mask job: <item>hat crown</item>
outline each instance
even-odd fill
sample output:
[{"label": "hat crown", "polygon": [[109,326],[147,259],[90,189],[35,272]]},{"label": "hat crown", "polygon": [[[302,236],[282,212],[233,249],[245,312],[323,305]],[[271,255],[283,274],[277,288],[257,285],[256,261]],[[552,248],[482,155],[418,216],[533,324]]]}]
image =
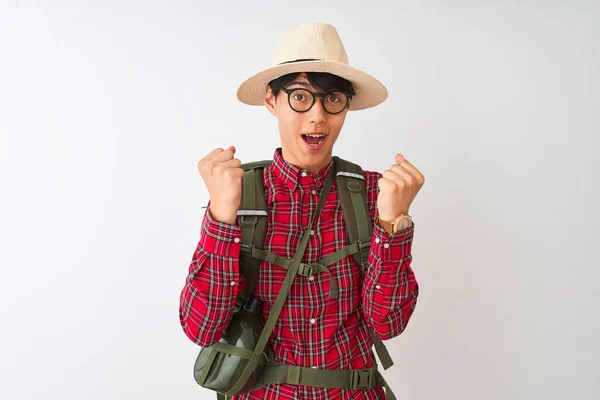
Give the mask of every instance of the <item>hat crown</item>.
[{"label": "hat crown", "polygon": [[304,23],[291,26],[283,31],[276,45],[273,60],[274,65],[301,60],[313,59],[333,61],[348,65],[348,56],[336,28],[331,25],[322,23]]}]

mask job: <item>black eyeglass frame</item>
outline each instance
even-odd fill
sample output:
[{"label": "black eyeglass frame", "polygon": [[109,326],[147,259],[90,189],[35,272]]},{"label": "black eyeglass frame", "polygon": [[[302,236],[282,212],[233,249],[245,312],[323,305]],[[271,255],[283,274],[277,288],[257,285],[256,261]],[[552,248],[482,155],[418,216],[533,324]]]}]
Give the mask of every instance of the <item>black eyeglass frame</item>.
[{"label": "black eyeglass frame", "polygon": [[[347,108],[350,101],[353,96],[340,90],[335,90],[329,91],[325,93],[321,92],[313,92],[305,88],[296,88],[290,89],[283,87],[280,89],[285,92],[288,96],[288,103],[291,108],[296,112],[301,113],[308,112],[312,108],[316,101],[317,97],[321,97],[322,99],[323,109],[328,113],[333,115],[338,114],[342,112]],[[294,108],[291,103],[291,96],[294,92],[299,90],[306,91],[312,95],[312,101],[310,105],[307,109],[303,111],[299,111]],[[346,103],[342,109],[338,112],[331,112],[326,108],[324,99],[328,95],[336,92],[343,93],[346,97]]]}]

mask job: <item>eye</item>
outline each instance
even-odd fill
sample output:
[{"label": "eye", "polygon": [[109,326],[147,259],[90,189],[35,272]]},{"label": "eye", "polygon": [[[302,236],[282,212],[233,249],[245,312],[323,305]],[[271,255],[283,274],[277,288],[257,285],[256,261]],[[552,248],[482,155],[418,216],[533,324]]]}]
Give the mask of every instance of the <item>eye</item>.
[{"label": "eye", "polygon": [[330,95],[327,97],[327,101],[330,103],[337,103],[342,101],[342,99],[337,95]]},{"label": "eye", "polygon": [[299,93],[295,93],[293,96],[293,100],[298,101],[305,101],[306,99],[306,95]]}]

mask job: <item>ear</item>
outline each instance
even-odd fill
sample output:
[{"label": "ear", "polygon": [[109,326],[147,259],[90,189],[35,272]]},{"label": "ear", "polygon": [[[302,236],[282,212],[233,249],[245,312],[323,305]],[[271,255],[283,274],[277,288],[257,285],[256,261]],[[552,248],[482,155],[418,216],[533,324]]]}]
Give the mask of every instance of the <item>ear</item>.
[{"label": "ear", "polygon": [[264,104],[266,108],[271,114],[275,116],[276,115],[277,101],[276,97],[273,94],[270,87],[268,85],[267,90],[265,95]]}]

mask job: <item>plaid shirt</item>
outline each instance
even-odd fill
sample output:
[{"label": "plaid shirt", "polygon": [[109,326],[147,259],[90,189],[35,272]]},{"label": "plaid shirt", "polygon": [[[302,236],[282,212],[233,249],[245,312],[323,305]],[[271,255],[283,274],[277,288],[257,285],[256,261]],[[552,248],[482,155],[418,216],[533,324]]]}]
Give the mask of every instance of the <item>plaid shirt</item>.
[{"label": "plaid shirt", "polygon": [[[275,354],[275,361],[288,364],[327,369],[361,369],[373,366],[375,359],[367,327],[371,327],[378,337],[384,340],[400,335],[406,327],[416,305],[418,293],[418,285],[410,265],[414,224],[402,232],[391,235],[374,223],[368,266],[361,286],[360,266],[350,256],[330,266],[331,277],[338,281],[339,299],[329,299],[329,274],[321,273],[308,277],[296,276],[268,344]],[[179,315],[182,328],[188,337],[201,347],[207,347],[218,341],[231,318],[237,296],[246,282],[239,272],[239,257],[242,232],[239,225],[219,222],[212,218],[209,204],[203,219],[199,242],[193,256],[185,285],[181,293]],[[264,170],[264,184],[269,217],[265,248],[278,255],[292,259],[310,219],[314,214],[319,198],[319,194],[332,167],[332,162],[315,175],[284,161],[279,147],[275,152],[273,164]],[[335,182],[321,213],[317,218],[302,262],[314,263],[349,244]],[[238,399],[385,399],[383,387],[359,390],[285,385],[267,385],[256,391],[232,397]],[[262,319],[266,320],[280,290],[287,271],[263,260],[254,295],[263,302]],[[379,173],[364,171],[370,217],[375,223]]]}]

